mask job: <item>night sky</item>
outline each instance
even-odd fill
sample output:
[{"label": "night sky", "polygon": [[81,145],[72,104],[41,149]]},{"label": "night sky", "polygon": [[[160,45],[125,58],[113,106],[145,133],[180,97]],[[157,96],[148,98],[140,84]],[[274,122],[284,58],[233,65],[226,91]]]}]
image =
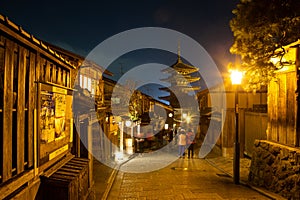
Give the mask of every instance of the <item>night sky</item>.
[{"label": "night sky", "polygon": [[[115,1],[101,1],[97,0],[81,1],[77,0],[69,1],[58,0],[42,1],[30,1],[2,0],[0,3],[0,13],[6,16],[11,20],[36,37],[66,49],[85,57],[93,48],[106,39],[120,32],[139,27],[162,27],[178,31],[192,38],[205,48],[221,71],[226,70],[227,62],[234,61],[235,57],[229,53],[229,49],[233,41],[233,35],[229,26],[229,21],[233,16],[232,12],[239,0],[228,1],[224,0],[190,1],[175,0],[163,1],[154,0],[150,1],[133,0]],[[130,65],[122,60],[122,64],[116,62],[119,66],[122,65],[122,69],[111,69],[116,73],[121,73]],[[164,64],[174,63],[174,60],[169,60]],[[160,56],[155,56],[157,60]]]}]

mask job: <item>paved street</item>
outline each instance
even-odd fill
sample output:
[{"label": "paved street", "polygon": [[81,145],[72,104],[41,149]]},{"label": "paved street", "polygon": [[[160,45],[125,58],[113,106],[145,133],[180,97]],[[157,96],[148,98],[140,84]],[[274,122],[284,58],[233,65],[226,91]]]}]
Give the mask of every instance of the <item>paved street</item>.
[{"label": "paved street", "polygon": [[[178,159],[174,162],[163,168],[158,170],[146,173],[128,173],[123,171],[130,171],[134,168],[149,166],[153,165],[153,160],[149,158],[149,154],[141,154],[121,166],[120,170],[117,174],[107,199],[259,199],[261,200],[269,198],[243,185],[237,185],[233,184],[232,178],[222,171],[214,167],[206,159],[189,159],[185,158]],[[169,155],[167,153],[164,155],[156,156],[154,164],[158,163],[160,159],[164,162],[169,159]]]}]

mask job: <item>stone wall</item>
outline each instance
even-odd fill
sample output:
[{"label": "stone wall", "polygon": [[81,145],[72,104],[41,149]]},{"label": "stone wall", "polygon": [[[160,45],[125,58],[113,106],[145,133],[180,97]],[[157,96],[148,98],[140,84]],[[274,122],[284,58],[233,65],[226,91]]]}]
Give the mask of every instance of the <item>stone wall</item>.
[{"label": "stone wall", "polygon": [[252,157],[250,170],[248,179],[250,184],[256,186],[263,187],[270,191],[274,192],[286,198],[291,199],[300,199],[300,148],[290,147],[276,143],[264,140],[255,140],[254,147]]}]

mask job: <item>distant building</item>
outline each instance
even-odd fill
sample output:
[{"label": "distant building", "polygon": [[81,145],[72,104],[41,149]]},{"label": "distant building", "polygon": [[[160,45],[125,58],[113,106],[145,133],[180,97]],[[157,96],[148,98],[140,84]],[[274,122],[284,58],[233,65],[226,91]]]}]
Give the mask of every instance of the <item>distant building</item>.
[{"label": "distant building", "polygon": [[162,100],[169,102],[170,106],[174,108],[174,126],[185,126],[186,129],[188,126],[194,126],[193,129],[196,129],[197,123],[196,126],[192,125],[192,118],[198,118],[199,112],[198,110],[195,110],[197,106],[195,97],[188,94],[190,92],[194,92],[200,89],[200,88],[196,82],[200,80],[200,76],[192,76],[192,74],[198,72],[199,68],[190,65],[183,62],[180,56],[180,48],[179,46],[177,60],[174,64],[167,68],[161,71],[162,73],[166,73],[170,75],[166,78],[161,80],[170,84],[170,86],[161,88],[159,89],[169,93],[168,95],[158,97]]}]

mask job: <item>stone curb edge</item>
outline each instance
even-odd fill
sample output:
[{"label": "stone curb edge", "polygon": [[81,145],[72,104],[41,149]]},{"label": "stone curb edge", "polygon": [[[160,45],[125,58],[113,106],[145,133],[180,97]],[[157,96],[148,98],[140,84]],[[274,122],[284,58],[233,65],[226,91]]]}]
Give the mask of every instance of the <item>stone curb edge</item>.
[{"label": "stone curb edge", "polygon": [[108,183],[104,193],[102,196],[101,200],[106,200],[109,194],[113,184],[121,166],[124,164],[125,164],[132,159],[138,155],[134,154],[132,155],[128,158],[129,159],[119,164],[115,164],[117,165],[114,167],[112,172],[108,180]]},{"label": "stone curb edge", "polygon": [[[281,196],[271,192],[267,191],[264,189],[249,185],[249,184],[243,181],[240,181],[240,185],[241,184],[252,189],[269,198],[273,200],[286,200],[286,198],[282,197]],[[232,178],[233,178],[233,175],[230,173],[219,167],[208,159],[206,157],[205,160],[206,161],[211,165],[221,171],[226,174]]]}]

